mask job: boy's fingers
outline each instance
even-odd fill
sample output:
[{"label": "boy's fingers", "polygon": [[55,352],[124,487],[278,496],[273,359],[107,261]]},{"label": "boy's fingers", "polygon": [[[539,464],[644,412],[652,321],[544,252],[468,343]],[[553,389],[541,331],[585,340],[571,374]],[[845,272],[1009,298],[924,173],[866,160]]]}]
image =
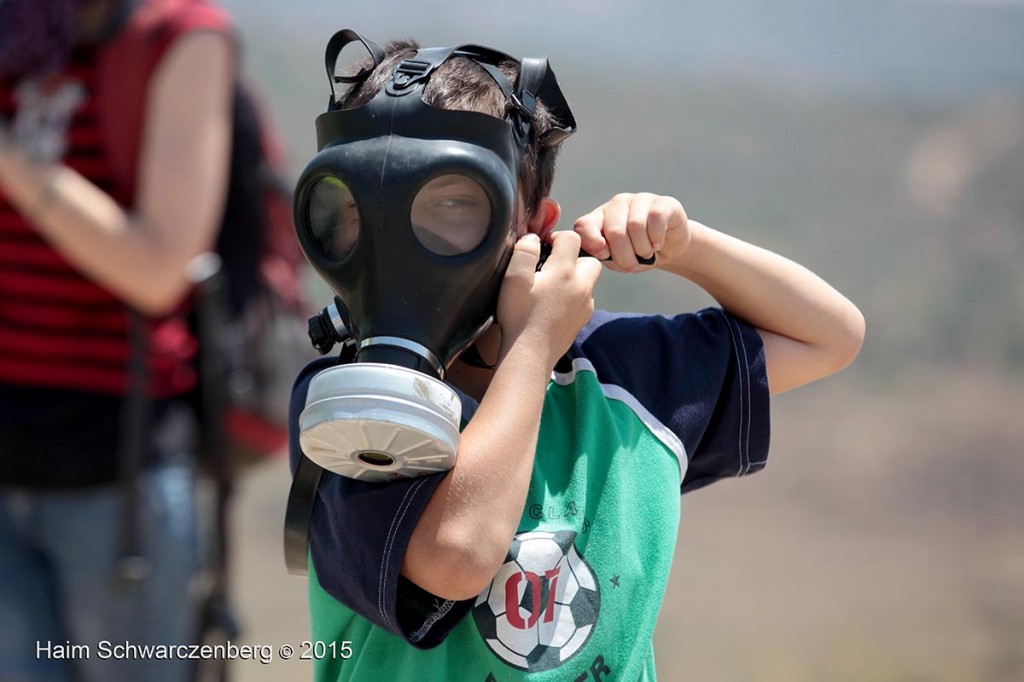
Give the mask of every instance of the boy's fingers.
[{"label": "boy's fingers", "polygon": [[610,252],[602,233],[602,227],[604,223],[604,207],[599,207],[578,219],[574,224],[574,231],[581,237],[581,246],[584,250],[598,258],[602,259],[610,257]]},{"label": "boy's fingers", "polygon": [[559,265],[575,263],[578,258],[581,242],[581,237],[574,232],[566,231],[552,232],[551,246],[552,250],[547,262]]},{"label": "boy's fingers", "polygon": [[541,243],[539,238],[536,234],[528,233],[518,240],[514,248],[506,273],[506,277],[520,277],[531,278],[536,271],[540,256],[541,248]]},{"label": "boy's fingers", "polygon": [[583,257],[578,259],[576,267],[577,271],[583,278],[585,282],[592,291],[598,279],[604,268],[599,260],[593,257]]},{"label": "boy's fingers", "polygon": [[663,246],[668,231],[679,227],[685,224],[686,218],[682,206],[677,199],[669,196],[661,196],[656,198],[651,206],[648,221],[648,233],[652,243],[656,250]]},{"label": "boy's fingers", "polygon": [[630,204],[626,224],[626,229],[632,245],[632,249],[635,255],[645,258],[649,258],[654,255],[655,251],[649,235],[649,216],[650,210],[656,199],[655,195],[647,193],[642,193],[636,195]]},{"label": "boy's fingers", "polygon": [[617,195],[605,205],[605,219],[603,229],[603,235],[608,244],[614,264],[623,269],[629,271],[635,269],[638,265],[631,241],[626,229],[629,210],[633,195]]}]

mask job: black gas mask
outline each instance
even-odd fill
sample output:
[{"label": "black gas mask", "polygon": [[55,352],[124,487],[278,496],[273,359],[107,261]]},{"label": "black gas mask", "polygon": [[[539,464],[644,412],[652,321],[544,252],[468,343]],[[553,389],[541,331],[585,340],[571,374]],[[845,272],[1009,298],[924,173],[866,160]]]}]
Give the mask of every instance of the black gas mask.
[{"label": "black gas mask", "polygon": [[[334,75],[337,58],[345,45],[358,40],[369,50],[376,69],[385,51],[349,29],[336,33],[327,46],[326,64],[333,94],[327,111],[316,119],[319,152],[302,173],[295,194],[295,221],[299,242],[311,265],[336,293],[335,302],[310,322],[310,338],[322,353],[342,341],[345,364],[323,371],[312,380],[300,424],[300,444],[307,458],[340,475],[369,480],[416,476],[452,468],[458,443],[462,406],[456,393],[443,382],[447,368],[493,322],[499,289],[514,246],[520,216],[519,167],[528,145],[539,139],[540,145],[557,145],[575,130],[575,122],[546,59],[518,60],[489,48],[473,45],[422,49],[396,65],[381,91],[362,107],[343,110],[333,89],[336,82],[353,85],[366,80],[373,68],[348,77]],[[466,57],[480,66],[497,85],[509,106],[504,119],[477,112],[439,109],[423,102],[423,90],[438,68],[452,57]],[[544,100],[560,124],[538,136],[534,124],[537,98]],[[521,74],[512,84],[497,65],[507,59],[520,62]]]}]

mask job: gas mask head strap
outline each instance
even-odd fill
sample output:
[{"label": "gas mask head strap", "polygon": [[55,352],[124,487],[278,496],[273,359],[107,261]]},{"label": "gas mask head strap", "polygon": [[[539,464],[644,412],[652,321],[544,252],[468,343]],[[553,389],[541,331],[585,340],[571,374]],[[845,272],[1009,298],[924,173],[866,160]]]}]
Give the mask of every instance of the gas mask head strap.
[{"label": "gas mask head strap", "polygon": [[[387,94],[400,96],[417,89],[412,86],[428,81],[432,72],[453,56],[462,56],[470,59],[482,67],[497,85],[511,106],[509,114],[518,143],[524,147],[528,144],[534,128],[537,99],[542,99],[558,122],[538,137],[541,146],[553,146],[561,143],[577,130],[577,124],[546,57],[517,59],[503,52],[479,45],[464,44],[453,47],[419,49],[413,57],[403,60],[396,66],[386,87]],[[331,90],[328,110],[336,109],[339,105],[334,83],[353,85],[364,82],[386,57],[384,49],[350,29],[344,29],[334,34],[328,43],[325,54],[325,64]],[[345,46],[357,40],[365,47],[373,61],[373,67],[350,76],[335,75],[337,60]],[[520,74],[513,86],[497,66],[506,59],[520,63]]]},{"label": "gas mask head strap", "polygon": [[[351,85],[361,83],[367,79],[373,70],[377,68],[386,56],[385,50],[374,42],[367,40],[351,29],[344,29],[335,33],[329,41],[325,53],[325,65],[331,90],[331,98],[328,104],[328,109],[333,110],[338,106],[337,95],[334,84],[339,83]],[[335,74],[338,58],[345,46],[358,40],[368,51],[373,61],[373,68],[359,70],[360,72],[352,76],[340,76]]]},{"label": "gas mask head strap", "polygon": [[519,78],[516,83],[513,104],[517,103],[532,116],[536,110],[536,99],[542,99],[558,123],[540,135],[539,141],[542,146],[554,146],[561,143],[576,131],[577,124],[561,89],[546,57],[522,59]]},{"label": "gas mask head strap", "polygon": [[511,105],[511,116],[517,136],[522,138],[523,145],[528,143],[535,121],[538,99],[542,99],[557,122],[537,138],[542,146],[558,145],[576,131],[577,124],[546,57],[526,58],[519,60],[493,50],[471,46],[473,48],[519,62],[520,68],[516,82],[513,86],[496,65],[498,62],[491,63],[479,60],[475,60],[492,78]]}]

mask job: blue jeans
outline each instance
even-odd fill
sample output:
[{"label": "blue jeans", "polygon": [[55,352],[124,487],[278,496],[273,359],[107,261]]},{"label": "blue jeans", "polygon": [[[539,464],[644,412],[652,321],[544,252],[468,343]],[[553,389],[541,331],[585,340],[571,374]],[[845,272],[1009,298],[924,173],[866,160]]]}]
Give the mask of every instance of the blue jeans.
[{"label": "blue jeans", "polygon": [[[103,681],[184,682],[192,674],[188,660],[103,660],[101,641],[117,644],[173,644],[193,642],[197,629],[196,598],[192,583],[198,560],[193,474],[190,468],[178,465],[155,468],[144,473],[139,479],[138,532],[141,554],[149,560],[149,571],[140,582],[121,581],[116,565],[120,554],[122,494],[117,485],[76,491],[32,491],[0,489],[0,682]],[[69,654],[60,660],[55,653]],[[69,645],[86,645],[73,650]]]}]

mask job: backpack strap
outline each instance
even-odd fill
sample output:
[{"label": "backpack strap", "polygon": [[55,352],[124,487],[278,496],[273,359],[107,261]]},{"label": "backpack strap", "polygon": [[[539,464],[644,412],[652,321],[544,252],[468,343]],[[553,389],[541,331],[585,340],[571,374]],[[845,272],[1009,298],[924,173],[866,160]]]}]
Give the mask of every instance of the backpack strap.
[{"label": "backpack strap", "polygon": [[[230,22],[224,11],[203,0],[145,0],[124,5],[126,11],[97,54],[95,94],[99,130],[113,176],[112,196],[122,205],[131,206],[135,199],[137,173],[152,76],[161,60],[179,37],[192,31],[207,30],[230,33]],[[153,437],[151,420],[152,404],[147,385],[148,348],[146,322],[138,312],[130,311],[131,384],[125,397],[120,448],[120,481],[124,510],[121,520],[121,554],[118,564],[119,576],[129,584],[145,578],[149,568],[139,549],[140,542],[136,511],[139,504],[138,480],[145,452]],[[230,640],[238,631],[227,603],[228,547],[226,516],[231,492],[229,479],[219,471],[213,574],[213,585],[204,602],[197,641],[208,631],[218,626]],[[211,661],[212,678],[227,680],[226,661]]]},{"label": "backpack strap", "polygon": [[146,320],[139,312],[129,309],[129,389],[123,402],[120,421],[119,466],[118,472],[122,503],[120,526],[120,554],[117,560],[118,578],[127,586],[139,583],[148,576],[151,566],[141,550],[138,524],[139,492],[139,477],[142,465],[152,435],[152,402],[148,389],[148,337]]}]

